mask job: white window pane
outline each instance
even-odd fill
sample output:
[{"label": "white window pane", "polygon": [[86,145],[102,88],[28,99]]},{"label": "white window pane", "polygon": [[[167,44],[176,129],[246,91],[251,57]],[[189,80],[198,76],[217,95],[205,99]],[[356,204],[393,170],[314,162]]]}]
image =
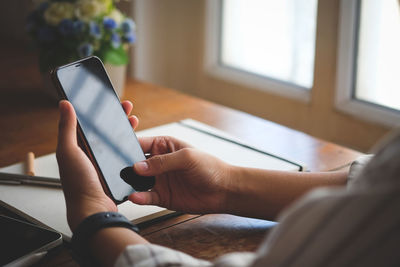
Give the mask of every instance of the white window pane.
[{"label": "white window pane", "polygon": [[220,60],[224,65],[297,85],[306,88],[311,88],[313,84],[316,21],[317,5],[317,0],[224,0],[222,10],[222,31]]},{"label": "white window pane", "polygon": [[358,49],[355,96],[358,99],[395,109],[400,110],[400,12],[398,0],[363,0],[361,3],[361,14]]}]

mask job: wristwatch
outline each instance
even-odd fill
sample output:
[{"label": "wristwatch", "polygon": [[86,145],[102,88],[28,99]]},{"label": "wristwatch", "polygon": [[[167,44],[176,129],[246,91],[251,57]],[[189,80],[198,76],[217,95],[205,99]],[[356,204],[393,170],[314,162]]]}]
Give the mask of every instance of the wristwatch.
[{"label": "wristwatch", "polygon": [[89,266],[96,265],[93,258],[90,256],[88,240],[98,231],[104,228],[113,227],[120,227],[127,228],[137,233],[139,233],[138,227],[121,214],[117,212],[100,212],[92,215],[84,219],[78,226],[74,232],[71,240],[73,256],[79,263],[85,266]]}]

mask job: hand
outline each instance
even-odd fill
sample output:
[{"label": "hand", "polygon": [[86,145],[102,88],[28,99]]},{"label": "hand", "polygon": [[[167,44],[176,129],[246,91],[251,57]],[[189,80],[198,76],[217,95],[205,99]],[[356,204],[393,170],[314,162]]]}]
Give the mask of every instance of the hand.
[{"label": "hand", "polygon": [[135,172],[144,176],[156,176],[156,182],[154,188],[148,192],[140,192],[134,193],[129,196],[129,200],[137,204],[148,205],[158,205],[169,209],[191,213],[212,213],[223,212],[226,208],[226,202],[230,180],[230,174],[231,166],[224,162],[212,156],[191,147],[183,142],[171,137],[148,137],[139,139],[144,153],[150,153],[152,157],[144,161],[135,164],[134,167]]},{"label": "hand", "polygon": [[[64,100],[59,103],[60,115],[58,141],[56,154],[67,208],[67,216],[69,225],[72,231],[73,231],[83,219],[90,215],[98,212],[111,211],[117,211],[117,207],[114,203],[104,192],[97,173],[93,165],[82,149],[78,146],[77,137],[77,123],[75,111],[68,101]],[[122,105],[127,115],[132,111],[132,104],[128,101],[124,101]],[[138,119],[134,116],[130,116],[129,121],[134,129],[138,124]]]}]

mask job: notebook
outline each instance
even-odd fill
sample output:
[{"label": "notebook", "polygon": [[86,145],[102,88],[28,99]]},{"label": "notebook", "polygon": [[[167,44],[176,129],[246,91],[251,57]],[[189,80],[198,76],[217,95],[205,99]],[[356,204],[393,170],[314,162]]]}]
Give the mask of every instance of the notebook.
[{"label": "notebook", "polygon": [[[163,125],[137,132],[137,136],[154,136],[167,135],[175,137],[184,141],[199,149],[211,154],[231,164],[240,166],[278,170],[299,171],[304,170],[304,166],[245,144],[238,139],[218,129],[191,119],[181,121]],[[26,185],[6,185],[0,184],[0,204],[14,212],[33,222],[60,232],[68,242],[72,235],[67,223],[64,197],[61,189]],[[140,206],[127,201],[117,206],[118,210],[133,222],[139,225],[166,216],[170,216],[175,212],[156,206]],[[35,175],[59,178],[57,162],[54,154],[50,154],[35,159]],[[23,163],[18,163],[6,167],[0,168],[0,172],[17,173],[24,173],[25,167]]]}]

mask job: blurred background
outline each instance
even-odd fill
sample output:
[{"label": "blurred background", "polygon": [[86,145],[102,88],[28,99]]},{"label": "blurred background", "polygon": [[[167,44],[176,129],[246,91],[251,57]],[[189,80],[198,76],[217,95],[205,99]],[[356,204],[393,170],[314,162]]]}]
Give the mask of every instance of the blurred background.
[{"label": "blurred background", "polygon": [[[135,79],[171,88],[243,111],[335,143],[366,152],[384,135],[400,123],[400,10],[397,0],[227,0],[142,0],[122,1],[116,3],[118,9],[136,22],[135,42],[127,51],[130,60],[127,75]],[[43,85],[38,66],[38,52],[32,46],[27,30],[27,18],[39,1],[15,0],[0,2],[0,63],[0,90],[24,90],[33,93]]]}]

